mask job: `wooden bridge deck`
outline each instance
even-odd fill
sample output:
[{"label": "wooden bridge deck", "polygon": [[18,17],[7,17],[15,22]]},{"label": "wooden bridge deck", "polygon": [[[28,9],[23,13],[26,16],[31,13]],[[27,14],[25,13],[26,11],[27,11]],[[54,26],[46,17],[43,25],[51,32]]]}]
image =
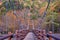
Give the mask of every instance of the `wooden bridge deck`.
[{"label": "wooden bridge deck", "polygon": [[33,34],[35,33],[29,32],[25,38],[22,40],[37,40],[36,36]]},{"label": "wooden bridge deck", "polygon": [[[22,30],[20,31],[16,31],[16,33],[14,34],[10,33],[5,35],[0,35],[0,40],[3,40],[8,38],[8,40],[12,40],[11,39],[14,40],[25,40],[30,38],[30,40],[36,40],[35,39],[36,38],[38,40],[46,40],[47,36],[49,40],[51,40],[55,39],[56,40],[60,40],[60,34],[47,34],[43,31],[37,30]],[[51,32],[50,31],[50,33],[51,33]],[[14,39],[12,39],[12,38],[13,38]],[[33,38],[33,39],[32,39],[32,38]],[[52,38],[53,38],[53,39],[52,39]]]}]

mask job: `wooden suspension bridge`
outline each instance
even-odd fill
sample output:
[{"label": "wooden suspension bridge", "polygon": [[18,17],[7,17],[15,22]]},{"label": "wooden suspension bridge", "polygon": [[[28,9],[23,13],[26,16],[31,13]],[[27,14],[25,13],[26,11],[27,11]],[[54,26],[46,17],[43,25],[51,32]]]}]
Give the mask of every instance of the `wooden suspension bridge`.
[{"label": "wooden suspension bridge", "polygon": [[[35,29],[31,30],[33,29],[29,30],[31,29],[23,29],[19,30],[16,30],[15,33],[8,32],[8,34],[2,35],[0,35],[0,40],[6,40],[4,39],[9,40],[60,40],[60,34],[53,34],[50,30],[47,34],[45,31],[46,30],[41,30]],[[50,0],[49,1],[47,7],[42,18],[43,19],[45,17],[48,6],[49,6]],[[0,3],[0,5],[1,5],[1,4]],[[8,6],[7,7],[8,9]]]}]

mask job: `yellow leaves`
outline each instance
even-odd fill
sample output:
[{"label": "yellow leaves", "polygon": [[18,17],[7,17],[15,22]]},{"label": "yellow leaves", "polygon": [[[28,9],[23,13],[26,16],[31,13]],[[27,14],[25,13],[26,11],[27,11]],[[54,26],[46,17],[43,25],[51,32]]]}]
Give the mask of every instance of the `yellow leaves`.
[{"label": "yellow leaves", "polygon": [[24,3],[25,8],[27,5],[27,3]]},{"label": "yellow leaves", "polygon": [[59,0],[57,1],[56,1],[52,3],[50,3],[50,10],[52,11],[56,10],[55,7],[59,6],[60,2]]},{"label": "yellow leaves", "polygon": [[39,8],[39,5],[35,5],[36,8]]}]

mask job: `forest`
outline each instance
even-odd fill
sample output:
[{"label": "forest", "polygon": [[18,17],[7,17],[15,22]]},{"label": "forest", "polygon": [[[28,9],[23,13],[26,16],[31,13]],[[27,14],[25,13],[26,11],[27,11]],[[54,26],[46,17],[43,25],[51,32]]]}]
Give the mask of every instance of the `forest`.
[{"label": "forest", "polygon": [[13,32],[18,29],[46,29],[47,33],[49,31],[53,31],[55,33],[60,33],[60,0],[56,1],[58,0],[49,0],[51,1],[47,0],[1,0],[0,3],[0,32],[4,31],[2,32],[12,31]]}]

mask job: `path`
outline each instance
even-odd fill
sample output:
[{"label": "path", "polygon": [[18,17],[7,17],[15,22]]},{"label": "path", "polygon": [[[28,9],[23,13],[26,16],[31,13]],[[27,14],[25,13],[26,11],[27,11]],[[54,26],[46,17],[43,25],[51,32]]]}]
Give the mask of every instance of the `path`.
[{"label": "path", "polygon": [[35,33],[29,32],[25,38],[24,40],[38,40],[34,37],[37,37],[33,34]]}]

